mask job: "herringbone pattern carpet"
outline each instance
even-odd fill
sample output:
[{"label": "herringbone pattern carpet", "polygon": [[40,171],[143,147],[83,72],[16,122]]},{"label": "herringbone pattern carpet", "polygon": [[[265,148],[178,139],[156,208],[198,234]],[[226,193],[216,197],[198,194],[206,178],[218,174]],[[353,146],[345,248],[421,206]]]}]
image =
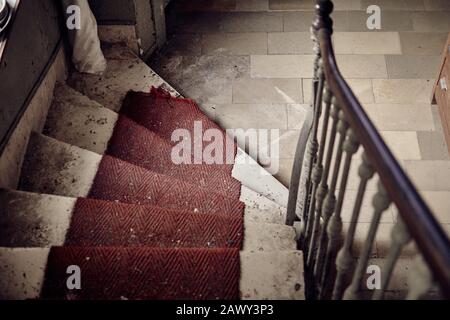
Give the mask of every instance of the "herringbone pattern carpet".
[{"label": "herringbone pattern carpet", "polygon": [[231,177],[228,171],[218,170],[216,165],[200,164],[194,164],[193,156],[190,164],[174,164],[171,157],[173,145],[155,133],[137,124],[125,116],[121,115],[118,120],[112,137],[109,142],[107,154],[156,172],[187,181],[200,187],[210,188],[225,195],[234,197],[238,200],[241,186],[240,182]]},{"label": "herringbone pattern carpet", "polygon": [[[239,299],[240,263],[239,252],[242,247],[244,238],[244,204],[239,200],[241,184],[231,176],[232,165],[203,163],[194,165],[185,164],[177,165],[172,162],[171,153],[174,145],[170,138],[171,131],[182,128],[192,132],[195,121],[201,121],[204,131],[219,128],[204,115],[192,101],[172,98],[162,91],[153,88],[151,94],[130,93],[109,144],[107,155],[103,156],[87,199],[81,198],[76,202],[64,247],[52,248],[48,259],[42,299],[185,299],[194,300],[217,299]],[[67,290],[68,266],[79,266],[83,280],[81,290]],[[231,148],[233,158],[236,151],[236,146],[233,141]]]},{"label": "herringbone pattern carpet", "polygon": [[77,246],[147,246],[167,248],[173,247],[178,248],[198,247],[213,248],[242,248],[243,225],[241,219],[232,218],[224,214],[216,214],[218,215],[195,213],[177,210],[171,210],[159,207],[138,205],[122,204],[90,199],[78,199],[72,217],[71,226],[66,239],[66,245]]},{"label": "herringbone pattern carpet", "polygon": [[[62,247],[51,249],[47,266],[47,277],[44,285],[42,297],[46,299],[70,299],[93,300],[99,299],[126,300],[135,300],[150,299],[154,300],[179,299],[198,300],[239,299],[239,283],[235,277],[240,274],[239,249],[166,249],[147,247],[136,248],[98,247]],[[66,268],[71,265],[79,266],[83,274],[82,290],[68,291],[66,284],[62,279],[67,279]]]}]

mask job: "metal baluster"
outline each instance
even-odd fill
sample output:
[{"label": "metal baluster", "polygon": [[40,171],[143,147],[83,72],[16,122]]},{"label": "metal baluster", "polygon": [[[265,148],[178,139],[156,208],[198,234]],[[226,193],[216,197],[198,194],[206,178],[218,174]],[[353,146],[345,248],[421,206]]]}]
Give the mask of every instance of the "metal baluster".
[{"label": "metal baluster", "polygon": [[324,297],[331,292],[334,284],[334,277],[336,273],[335,264],[334,264],[336,255],[342,243],[342,232],[343,226],[341,214],[344,199],[350,170],[353,157],[359,148],[359,143],[353,130],[349,129],[347,132],[347,139],[344,144],[343,148],[346,153],[343,170],[341,178],[340,188],[337,202],[335,210],[330,220],[327,230],[327,234],[328,238],[323,266],[323,271],[318,269],[318,274],[317,276],[321,281],[322,286],[321,297]]},{"label": "metal baluster", "polygon": [[[321,214],[323,201],[327,191],[326,182],[328,175],[329,165],[325,173],[324,171],[323,160],[326,147],[326,141],[327,137],[331,103],[332,99],[332,95],[330,89],[325,87],[324,98],[325,108],[322,126],[321,141],[320,141],[318,157],[313,172],[313,178],[314,186],[316,190],[315,197],[316,202],[314,220],[312,225],[311,238],[310,240],[312,244],[308,247],[311,251],[317,241],[317,236],[320,225]],[[310,266],[313,261],[314,254],[309,250],[308,255],[307,266]]]},{"label": "metal baluster", "polygon": [[[338,130],[339,114],[340,110],[335,98],[333,96],[331,103],[333,107],[331,110],[331,117],[333,120],[331,127],[330,137],[328,143],[327,158],[326,156],[323,178],[320,184],[320,188],[325,192],[324,201],[329,191],[328,181],[328,177],[330,172],[332,157],[333,159],[334,149],[336,142],[337,128]],[[324,214],[324,206],[323,203],[320,210],[320,214],[324,219],[324,225],[326,225],[331,214]],[[322,231],[324,230],[322,227],[319,239],[319,250],[321,244],[326,236],[326,232]],[[316,270],[313,271],[316,273]]]},{"label": "metal baluster", "polygon": [[[320,45],[319,40],[317,34],[319,30],[325,28],[332,32],[333,21],[330,17],[330,15],[333,10],[333,3],[330,1],[318,0],[316,4],[316,16],[311,29],[311,33],[314,41],[314,51],[316,55],[316,60],[320,55]],[[308,241],[307,237],[308,229],[309,217],[307,216],[309,207],[308,203],[311,193],[310,184],[308,179],[306,179],[306,192],[303,203],[304,208],[303,213],[303,221],[302,238],[301,242],[304,249],[305,260],[307,259],[308,247],[307,248]],[[320,81],[316,76],[320,75],[319,74],[318,68],[315,68],[315,77],[313,80],[313,87],[314,97],[317,97],[320,90],[316,89],[320,86]],[[311,162],[311,166],[307,169],[310,170],[312,166]],[[315,105],[317,104],[317,101],[314,101]],[[308,178],[310,175],[308,173]]]},{"label": "metal baluster", "polygon": [[[328,180],[334,148],[335,143],[336,139],[339,117],[339,113],[340,109],[337,105],[336,99],[333,97],[331,102],[333,106],[331,113],[331,117],[333,121],[331,129],[330,136],[328,143],[327,154],[325,162],[323,177],[320,184],[318,192],[318,199],[320,196],[321,202],[317,204],[318,208],[318,216],[323,217],[324,221],[323,223],[324,227],[320,229],[320,234],[318,242],[319,252],[324,240],[325,242],[326,233],[324,229],[328,222],[330,215],[323,214],[323,203],[328,192]],[[317,268],[319,261],[317,262],[314,269],[314,274],[318,273],[317,272]],[[317,222],[317,228],[321,227],[320,226],[320,217]]]},{"label": "metal baluster", "polygon": [[421,255],[417,256],[414,259],[408,275],[408,281],[409,289],[408,294],[406,298],[408,300],[416,300],[420,299],[428,292],[434,287],[434,283],[433,276],[427,264]]},{"label": "metal baluster", "polygon": [[[312,190],[305,195],[303,218],[304,222],[303,226],[305,231],[303,240],[307,245],[310,236],[309,229],[311,228],[314,217],[315,200],[314,200],[318,182],[316,181],[317,175],[313,175],[315,164],[317,160],[317,154],[319,150],[319,144],[317,139],[318,133],[319,122],[321,114],[323,93],[325,80],[324,77],[321,61],[319,61],[319,82],[315,107],[315,111],[312,134],[308,149],[309,155],[308,187]],[[304,253],[307,258],[307,252],[305,249]]]},{"label": "metal baluster", "polygon": [[[315,153],[310,148],[311,141],[314,130],[314,125],[316,117],[316,100],[318,95],[320,75],[322,71],[320,64],[320,49],[316,29],[311,27],[311,40],[313,41],[314,63],[314,71],[312,85],[312,104],[314,108],[312,124],[310,129],[307,144],[307,150],[305,159],[303,162],[303,167],[301,172],[305,173],[300,176],[300,182],[301,188],[297,188],[298,193],[297,198],[300,198],[299,206],[302,213],[302,228],[300,235],[299,243],[303,243],[306,233],[306,228],[308,216],[309,200],[311,188],[310,177],[311,179],[311,172],[314,161],[314,158],[310,155]],[[288,212],[290,221],[293,225],[292,214],[294,202],[293,200],[294,196],[292,196],[288,204],[291,204],[290,211]],[[304,123],[306,124],[311,119],[307,118]],[[298,178],[298,173],[292,177],[294,178]],[[295,208],[297,207],[297,203],[295,203]],[[308,116],[310,116],[309,112]]]},{"label": "metal baluster", "polygon": [[324,201],[322,210],[325,218],[330,217],[334,211],[335,205],[336,203],[335,192],[339,175],[340,167],[342,158],[343,150],[343,146],[345,141],[346,135],[348,128],[348,124],[345,119],[344,112],[340,110],[339,115],[339,119],[337,127],[337,130],[340,136],[336,152],[336,156],[334,164],[333,173],[330,186]]},{"label": "metal baluster", "polygon": [[407,228],[402,219],[398,216],[398,220],[392,230],[391,237],[391,244],[385,265],[383,269],[382,280],[381,286],[380,290],[376,290],[373,295],[373,300],[379,300],[383,299],[384,294],[389,284],[393,271],[403,249],[410,241],[411,237]]},{"label": "metal baluster", "polygon": [[339,252],[336,259],[337,275],[333,291],[332,300],[341,300],[345,288],[348,284],[351,274],[354,268],[355,261],[352,253],[352,249],[357,225],[366,189],[368,181],[374,176],[374,169],[370,164],[366,154],[363,153],[362,158],[362,162],[359,168],[358,173],[361,180],[360,181],[356,198],[348,231],[344,241],[344,245]]},{"label": "metal baluster", "polygon": [[389,208],[391,201],[381,181],[378,181],[378,190],[373,199],[374,214],[371,223],[369,231],[361,254],[350,286],[347,289],[344,294],[344,300],[355,300],[360,298],[361,284],[363,278],[366,271],[372,248],[383,212]]}]

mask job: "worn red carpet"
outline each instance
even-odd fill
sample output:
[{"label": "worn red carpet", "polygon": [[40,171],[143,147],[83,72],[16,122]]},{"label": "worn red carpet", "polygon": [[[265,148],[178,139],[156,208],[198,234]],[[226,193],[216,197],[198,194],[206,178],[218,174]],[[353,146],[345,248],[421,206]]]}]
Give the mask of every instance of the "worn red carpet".
[{"label": "worn red carpet", "polygon": [[218,170],[216,165],[200,164],[174,164],[172,156],[173,145],[167,140],[133,121],[126,116],[120,115],[115,127],[113,135],[109,142],[107,154],[153,171],[183,180],[200,187],[207,188],[231,197],[238,199],[240,195],[241,183],[232,177],[229,172],[222,170]]},{"label": "worn red carpet", "polygon": [[197,213],[220,214],[225,214],[235,217],[242,217],[244,212],[244,204],[238,200],[210,190],[199,187],[169,176],[153,172],[141,167],[133,165],[129,163],[110,156],[104,156],[101,162],[89,195],[90,198],[134,204],[152,205],[170,209],[183,210]]},{"label": "worn red carpet", "polygon": [[[175,130],[184,129],[188,131],[193,141],[194,137],[202,141],[203,149],[206,149],[211,142],[204,138],[204,133],[213,128],[216,132],[221,132],[223,146],[226,151],[221,158],[220,164],[216,164],[216,167],[231,173],[237,150],[237,144],[231,139],[226,139],[226,135],[223,129],[221,128],[204,114],[193,100],[181,98],[174,98],[167,92],[162,89],[152,87],[150,93],[136,92],[130,91],[127,95],[124,100],[123,106],[120,112],[139,124],[154,132],[166,140],[171,141],[172,135]],[[195,122],[201,122],[202,129],[199,137],[194,128]]]},{"label": "worn red carpet", "polygon": [[74,246],[146,246],[166,248],[236,248],[241,249],[243,240],[243,226],[241,218],[232,218],[222,213],[217,215],[194,213],[178,210],[171,210],[163,208],[150,206],[123,204],[89,199],[78,199],[75,206],[69,230],[66,239],[65,245]]},{"label": "worn red carpet", "polygon": [[[152,88],[151,94],[129,92],[106,154],[102,159],[87,199],[77,199],[64,247],[52,248],[48,259],[42,294],[43,299],[105,299],[122,300],[153,299],[200,300],[239,299],[240,267],[240,252],[244,239],[244,204],[239,201],[241,184],[231,177],[232,165],[218,164],[175,165],[170,155],[174,145],[170,140],[172,131],[181,128],[193,131],[195,121],[202,121],[202,133],[209,129],[219,129],[217,125],[206,117],[191,100],[171,98],[166,92]],[[67,286],[68,266],[78,266],[82,273],[82,290],[69,290]],[[236,152],[234,141],[231,147],[233,160]]]},{"label": "worn red carpet", "polygon": [[[205,300],[239,299],[239,280],[240,268],[239,249],[165,249],[148,247],[132,248],[110,247],[60,247],[51,249],[47,265],[46,278],[43,286],[42,299],[119,300]],[[68,290],[66,282],[67,276],[67,266],[77,265],[82,271],[82,290]]]}]

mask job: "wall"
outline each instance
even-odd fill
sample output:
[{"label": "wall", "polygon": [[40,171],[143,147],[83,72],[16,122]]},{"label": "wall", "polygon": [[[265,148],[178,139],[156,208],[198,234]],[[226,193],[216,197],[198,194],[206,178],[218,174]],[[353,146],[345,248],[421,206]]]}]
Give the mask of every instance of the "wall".
[{"label": "wall", "polygon": [[61,47],[62,39],[58,2],[51,0],[41,0],[37,1],[21,0],[13,23],[10,28],[6,44],[1,56],[0,67],[0,154],[4,150],[9,138],[16,127],[38,87]]}]

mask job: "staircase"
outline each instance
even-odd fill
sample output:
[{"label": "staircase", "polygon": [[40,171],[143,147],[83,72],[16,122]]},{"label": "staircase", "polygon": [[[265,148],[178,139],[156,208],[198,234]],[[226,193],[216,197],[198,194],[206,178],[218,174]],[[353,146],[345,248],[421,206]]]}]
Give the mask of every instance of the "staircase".
[{"label": "staircase", "polygon": [[[194,121],[201,121],[204,130],[211,128],[220,129],[190,100],[183,98],[126,47],[115,45],[104,48],[109,70],[102,76],[75,74],[65,83],[57,84],[44,131],[32,133],[23,164],[18,190],[0,189],[0,299],[304,299],[303,255],[297,248],[295,228],[285,225],[288,190],[256,164],[246,153],[234,146],[235,164],[216,164],[174,165],[170,157],[173,146],[170,136],[173,130],[183,128],[193,132]],[[67,284],[73,266],[80,269],[81,289],[69,288]]]},{"label": "staircase", "polygon": [[[225,133],[194,101],[184,98],[127,48],[118,44],[104,46],[109,68],[104,75],[75,74],[55,87],[53,102],[46,118],[45,129],[30,133],[18,188],[0,189],[0,299],[185,299],[206,300],[239,299],[398,299],[441,298],[450,296],[450,245],[447,236],[391,152],[339,71],[332,43],[332,1],[318,0],[312,34],[314,50],[313,102],[300,132],[289,191],[234,143],[229,144],[224,135],[219,138],[231,153],[232,162],[216,163],[174,164],[171,157],[175,144],[171,134],[179,128],[189,135],[195,134],[195,123],[201,123],[201,135],[213,129]],[[373,266],[380,269],[379,287],[369,288],[367,279]],[[195,158],[195,149],[187,156]]]}]

